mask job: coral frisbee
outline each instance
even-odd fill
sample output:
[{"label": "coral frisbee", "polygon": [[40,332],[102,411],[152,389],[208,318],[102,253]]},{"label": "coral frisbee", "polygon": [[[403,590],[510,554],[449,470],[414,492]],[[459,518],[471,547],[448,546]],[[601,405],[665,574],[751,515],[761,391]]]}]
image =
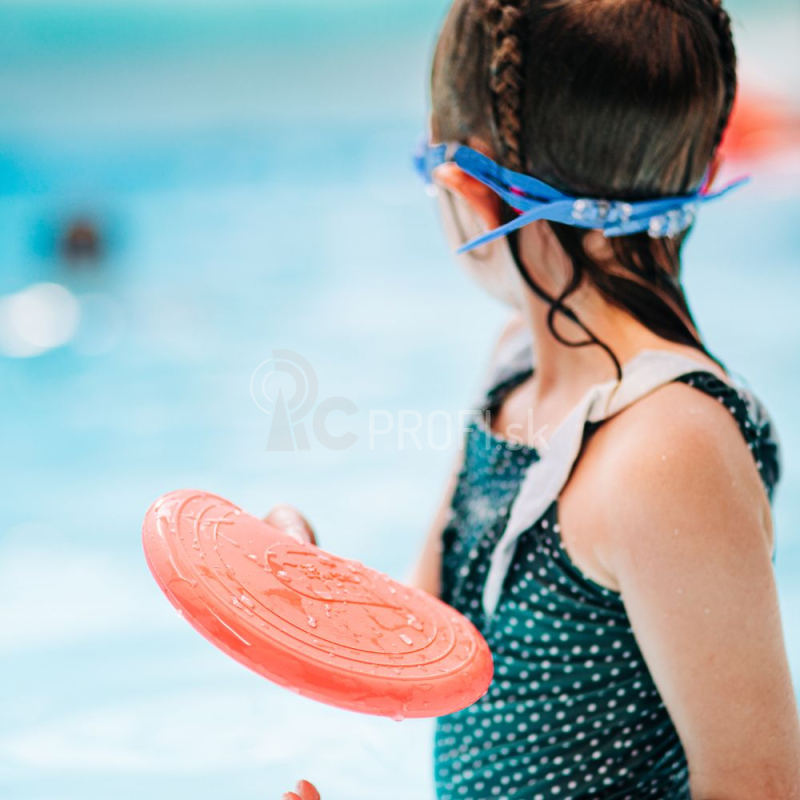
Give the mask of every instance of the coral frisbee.
[{"label": "coral frisbee", "polygon": [[309,698],[354,711],[397,718],[441,716],[462,709],[484,696],[492,677],[492,656],[482,636],[464,616],[425,591],[404,585],[355,561],[340,558],[310,544],[303,544],[221,498],[207,493],[184,490],[163,495],[147,512],[143,528],[143,544],[149,568],[168,599],[197,631],[228,655],[268,679]]}]

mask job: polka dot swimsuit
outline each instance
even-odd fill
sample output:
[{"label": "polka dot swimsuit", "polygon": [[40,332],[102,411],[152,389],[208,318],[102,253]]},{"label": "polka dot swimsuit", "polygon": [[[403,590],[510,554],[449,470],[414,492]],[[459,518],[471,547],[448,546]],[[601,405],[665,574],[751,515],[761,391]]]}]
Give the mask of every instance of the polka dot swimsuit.
[{"label": "polka dot swimsuit", "polygon": [[[491,553],[504,528],[527,467],[539,458],[537,450],[496,437],[479,414],[467,430],[464,463],[453,499],[450,520],[443,533],[442,599],[466,615],[485,636],[494,656],[495,676],[486,695],[467,709],[437,719],[434,746],[435,776],[438,800],[590,798],[690,800],[687,762],[678,735],[644,662],[619,594],[594,582],[571,561],[560,540],[557,501],[520,537],[491,627],[485,622],[480,599]],[[778,450],[764,409],[749,392],[742,393],[708,372],[699,371],[677,379],[719,398],[732,412],[753,454],[770,499],[778,477]],[[507,392],[531,374],[530,367],[490,390],[484,410],[497,406]]]}]

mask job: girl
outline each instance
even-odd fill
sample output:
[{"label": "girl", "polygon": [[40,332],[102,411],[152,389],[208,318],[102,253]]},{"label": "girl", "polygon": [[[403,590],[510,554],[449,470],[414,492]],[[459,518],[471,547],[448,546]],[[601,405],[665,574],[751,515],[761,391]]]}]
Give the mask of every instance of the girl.
[{"label": "girl", "polygon": [[[800,797],[800,726],[783,640],[773,572],[774,544],[770,507],[780,465],[774,430],[761,403],[704,346],[680,283],[681,248],[716,169],[715,156],[735,98],[736,63],[728,16],[716,0],[455,0],[441,30],[433,58],[430,131],[416,162],[437,191],[445,227],[462,263],[485,288],[517,309],[496,350],[480,412],[468,428],[461,460],[415,571],[413,582],[464,612],[483,633],[493,652],[496,674],[487,695],[465,710],[436,720],[435,774],[438,800],[497,798],[666,798],[670,800],[783,800]],[[303,524],[284,508],[272,522]],[[314,788],[303,782],[299,797],[317,797]]]}]

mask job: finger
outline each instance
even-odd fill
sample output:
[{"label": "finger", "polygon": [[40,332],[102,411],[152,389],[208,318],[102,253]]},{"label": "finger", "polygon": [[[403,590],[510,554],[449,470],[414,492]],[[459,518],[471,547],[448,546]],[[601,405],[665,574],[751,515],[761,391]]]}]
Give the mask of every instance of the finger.
[{"label": "finger", "polygon": [[303,800],[296,793],[292,792],[287,792],[282,795],[281,800]]},{"label": "finger", "polygon": [[321,800],[320,795],[314,785],[304,779],[297,782],[297,789],[300,795],[301,800]]},{"label": "finger", "polygon": [[305,518],[294,507],[287,505],[278,505],[273,508],[265,518],[266,522],[278,528],[301,543],[311,543],[316,545],[316,538],[313,530]]}]

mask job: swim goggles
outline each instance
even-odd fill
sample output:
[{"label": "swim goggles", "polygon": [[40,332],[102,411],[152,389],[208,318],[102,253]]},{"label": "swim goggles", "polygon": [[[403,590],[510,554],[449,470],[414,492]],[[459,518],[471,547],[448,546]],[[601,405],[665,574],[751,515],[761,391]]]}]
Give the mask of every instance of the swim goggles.
[{"label": "swim goggles", "polygon": [[451,162],[495,192],[520,214],[516,218],[461,245],[455,252],[461,254],[501,237],[536,220],[547,220],[582,228],[602,230],[606,237],[623,236],[647,231],[652,238],[673,237],[685,230],[693,223],[700,205],[723,196],[748,182],[751,178],[743,177],[714,192],[710,191],[707,173],[699,189],[694,194],[628,202],[568,195],[532,176],[507,169],[476,150],[457,142],[430,144],[428,134],[422,134],[414,151],[414,166],[429,188],[434,188],[433,169],[444,163]]}]

